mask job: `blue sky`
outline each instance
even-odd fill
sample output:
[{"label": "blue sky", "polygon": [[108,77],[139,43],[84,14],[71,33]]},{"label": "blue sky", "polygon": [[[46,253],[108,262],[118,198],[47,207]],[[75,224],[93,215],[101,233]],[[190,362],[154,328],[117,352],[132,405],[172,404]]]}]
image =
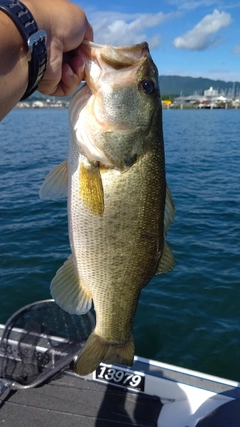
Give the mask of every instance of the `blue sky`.
[{"label": "blue sky", "polygon": [[97,43],[120,45],[132,44],[144,41],[149,43],[152,56],[158,68],[160,75],[176,75],[198,77],[204,77],[229,81],[240,81],[240,0],[164,0],[160,1],[142,0],[133,1],[129,0],[108,1],[86,0],[73,0],[83,8],[94,30],[94,38]]}]

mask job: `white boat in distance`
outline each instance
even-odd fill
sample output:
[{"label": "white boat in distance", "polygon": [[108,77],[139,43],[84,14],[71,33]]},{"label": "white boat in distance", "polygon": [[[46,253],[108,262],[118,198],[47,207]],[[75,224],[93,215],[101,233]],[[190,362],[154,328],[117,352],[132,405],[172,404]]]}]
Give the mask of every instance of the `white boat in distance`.
[{"label": "white boat in distance", "polygon": [[0,325],[1,344],[0,349],[0,422],[6,427],[34,426],[69,427],[121,427],[125,426],[152,427],[240,427],[240,388],[237,382],[232,381],[144,358],[135,356],[133,368],[127,368],[121,365],[110,365],[100,364],[95,372],[85,377],[80,377],[73,372],[74,360],[82,349],[87,338],[94,326],[94,318],[91,313],[81,316],[72,316],[60,309],[53,300],[45,300],[24,307],[13,315],[5,325]]}]

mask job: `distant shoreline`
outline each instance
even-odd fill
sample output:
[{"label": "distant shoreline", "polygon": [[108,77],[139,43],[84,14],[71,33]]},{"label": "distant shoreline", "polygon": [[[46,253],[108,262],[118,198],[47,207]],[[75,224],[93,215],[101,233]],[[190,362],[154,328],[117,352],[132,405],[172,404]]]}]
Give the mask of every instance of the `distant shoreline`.
[{"label": "distant shoreline", "polygon": [[[240,110],[240,105],[234,106],[233,105],[217,106],[206,105],[200,107],[195,104],[191,104],[187,103],[180,104],[174,103],[166,105],[165,105],[163,101],[162,106],[163,110],[192,110],[209,109],[207,110],[216,109],[227,109],[231,110],[236,109]],[[41,105],[35,105],[34,106],[32,102],[26,102],[22,103],[23,102],[16,104],[15,109],[21,110],[34,109],[68,109],[69,105],[69,102],[65,102],[61,104],[57,103],[46,104],[39,106]]]},{"label": "distant shoreline", "polygon": [[63,101],[52,102],[46,101],[26,101],[17,103],[16,107],[14,108],[19,109],[43,109],[41,108],[50,109],[57,109],[68,108],[70,102],[68,101]]}]

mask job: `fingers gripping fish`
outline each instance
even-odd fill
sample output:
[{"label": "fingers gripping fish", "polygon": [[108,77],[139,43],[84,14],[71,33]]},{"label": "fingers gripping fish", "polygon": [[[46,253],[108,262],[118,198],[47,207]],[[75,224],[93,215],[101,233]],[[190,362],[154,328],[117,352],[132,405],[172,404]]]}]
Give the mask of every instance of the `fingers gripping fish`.
[{"label": "fingers gripping fish", "polygon": [[76,363],[76,372],[85,375],[95,370],[100,362],[132,365],[134,354],[134,342],[132,334],[133,321],[140,292],[155,274],[172,269],[174,265],[173,256],[165,241],[165,235],[174,215],[174,209],[170,192],[166,185],[165,171],[161,103],[157,69],[151,58],[147,43],[126,47],[101,46],[87,41],[81,50],[85,60],[86,83],[73,97],[69,108],[71,131],[68,154],[68,160],[56,168],[47,176],[40,191],[41,198],[53,198],[66,194],[68,199],[69,237],[72,254],[58,271],[51,284],[51,292],[53,297],[62,308],[70,313],[80,314],[89,311],[93,302],[96,315],[96,325]]}]

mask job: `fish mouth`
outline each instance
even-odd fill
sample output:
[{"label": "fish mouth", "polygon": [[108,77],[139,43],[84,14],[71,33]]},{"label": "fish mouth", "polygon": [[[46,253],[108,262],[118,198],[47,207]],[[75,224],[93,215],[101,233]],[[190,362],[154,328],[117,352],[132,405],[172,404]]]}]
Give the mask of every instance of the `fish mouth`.
[{"label": "fish mouth", "polygon": [[148,42],[142,42],[142,43],[130,46],[116,47],[118,46],[103,45],[88,41],[84,40],[83,44],[87,49],[87,50],[83,48],[83,50],[88,56],[89,49],[91,49],[91,60],[96,54],[98,50],[100,52],[100,56],[104,63],[115,69],[120,69],[128,67],[133,65],[139,63],[143,56],[145,57],[149,52]]},{"label": "fish mouth", "polygon": [[117,47],[108,45],[103,45],[87,41],[83,41],[80,50],[80,52],[84,59],[85,65],[85,72],[84,79],[93,94],[100,88],[100,79],[102,82],[105,78],[109,79],[113,70],[116,79],[116,72],[119,72],[119,77],[122,70],[128,71],[129,68],[129,73],[125,74],[125,85],[132,84],[135,75],[140,65],[146,61],[150,56],[149,47],[147,42],[143,42],[139,44],[128,46],[121,46]]}]

